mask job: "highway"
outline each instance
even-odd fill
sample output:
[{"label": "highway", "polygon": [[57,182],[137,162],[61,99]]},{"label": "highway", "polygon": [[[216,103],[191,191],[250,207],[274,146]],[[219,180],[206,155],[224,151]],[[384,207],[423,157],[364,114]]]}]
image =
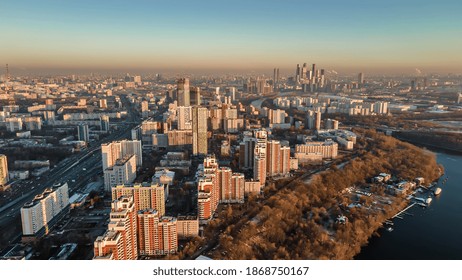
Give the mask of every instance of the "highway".
[{"label": "highway", "polygon": [[[30,201],[38,194],[42,193],[46,188],[50,188],[56,183],[63,183],[67,182],[69,186],[69,198],[74,193],[85,188],[88,183],[92,182],[92,178],[97,175],[102,176],[102,169],[101,144],[122,139],[129,139],[131,134],[131,129],[140,121],[134,107],[130,104],[126,104],[126,108],[130,111],[126,122],[122,123],[120,128],[102,139],[94,142],[88,147],[79,153],[71,156],[60,162],[49,171],[38,178],[31,180],[18,181],[13,184],[9,193],[9,201],[4,205],[0,207],[0,233],[11,223],[20,218],[20,209],[26,202]],[[127,103],[126,98],[122,97]],[[17,235],[22,234],[18,231]]]}]

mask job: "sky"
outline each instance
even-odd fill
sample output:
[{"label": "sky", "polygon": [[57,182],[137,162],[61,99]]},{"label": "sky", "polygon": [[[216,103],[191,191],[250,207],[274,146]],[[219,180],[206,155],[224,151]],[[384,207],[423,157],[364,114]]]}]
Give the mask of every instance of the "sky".
[{"label": "sky", "polygon": [[369,72],[400,73],[413,72],[416,68],[425,72],[462,73],[462,1],[390,0],[385,1],[335,0],[300,1],[216,0],[187,1],[179,0],[124,1],[86,0],[61,1],[55,0],[1,0],[0,5],[0,65],[9,64],[11,69],[32,70],[68,70],[173,71],[251,71],[270,70],[276,67],[293,72],[297,63],[315,63],[324,69],[334,69],[339,72]]}]

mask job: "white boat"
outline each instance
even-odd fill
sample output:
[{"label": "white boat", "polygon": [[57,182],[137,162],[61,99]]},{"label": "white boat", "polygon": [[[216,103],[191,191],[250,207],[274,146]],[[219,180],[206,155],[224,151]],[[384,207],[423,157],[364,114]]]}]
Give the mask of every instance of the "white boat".
[{"label": "white boat", "polygon": [[430,204],[432,200],[432,198],[430,197],[428,197],[425,202],[428,204]]},{"label": "white boat", "polygon": [[434,192],[434,195],[439,195],[441,193],[442,189],[440,188],[436,188]]}]

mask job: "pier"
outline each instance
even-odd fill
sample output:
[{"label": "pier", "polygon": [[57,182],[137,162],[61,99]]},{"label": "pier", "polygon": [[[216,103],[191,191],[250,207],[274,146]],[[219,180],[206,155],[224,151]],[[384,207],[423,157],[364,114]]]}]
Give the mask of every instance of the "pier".
[{"label": "pier", "polygon": [[392,219],[394,218],[398,218],[403,219],[401,215],[405,213],[407,210],[411,208],[415,205],[417,204],[415,202],[413,203],[398,213],[392,217]]}]

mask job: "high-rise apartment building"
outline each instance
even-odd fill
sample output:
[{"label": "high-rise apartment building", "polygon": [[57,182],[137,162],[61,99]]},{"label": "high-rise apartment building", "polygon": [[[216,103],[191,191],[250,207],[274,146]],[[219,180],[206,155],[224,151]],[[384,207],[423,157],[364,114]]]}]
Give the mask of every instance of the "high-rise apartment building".
[{"label": "high-rise apartment building", "polygon": [[388,112],[388,102],[375,102],[373,106],[373,111],[377,114],[387,114]]},{"label": "high-rise apartment building", "polygon": [[26,130],[34,131],[35,130],[41,130],[42,126],[42,121],[41,117],[37,116],[33,116],[29,117],[25,117],[24,122]]},{"label": "high-rise apartment building", "polygon": [[141,114],[143,118],[147,118],[149,115],[149,102],[145,100],[144,99],[141,103]]},{"label": "high-rise apartment building", "polygon": [[192,107],[188,106],[187,107],[183,106],[178,106],[177,109],[178,130],[191,130],[192,128]]},{"label": "high-rise apartment building", "polygon": [[25,204],[21,209],[21,217],[23,236],[27,237],[34,236],[38,237],[48,233],[51,227],[61,218],[62,218],[69,208],[69,192],[67,183],[61,184],[63,185],[58,184],[51,188],[45,190],[42,194],[36,195],[32,201]]},{"label": "high-rise apartment building", "polygon": [[199,107],[193,107],[192,116],[193,125],[192,123],[193,134],[193,155],[206,155],[208,150],[207,143],[207,108]]},{"label": "high-rise apartment building", "polygon": [[109,130],[109,117],[108,115],[104,115],[100,117],[100,127],[101,131],[103,131],[108,132]]},{"label": "high-rise apartment building", "polygon": [[102,109],[107,109],[108,105],[107,107],[107,99],[100,99],[99,102],[99,107]]},{"label": "high-rise apartment building", "polygon": [[212,218],[213,213],[212,209],[212,205],[211,196],[210,192],[204,191],[199,191],[198,194],[198,213],[200,221],[207,221]]},{"label": "high-rise apartment building", "polygon": [[199,220],[206,221],[210,219],[215,211],[218,205],[220,198],[219,178],[218,171],[219,167],[216,159],[213,155],[205,157],[203,164],[199,165],[197,175],[198,199]]},{"label": "high-rise apartment building", "polygon": [[254,158],[253,178],[254,180],[259,182],[261,186],[264,186],[266,182],[266,157],[263,153],[262,155],[256,155]]},{"label": "high-rise apartment building", "polygon": [[106,192],[111,192],[111,188],[118,185],[123,185],[132,183],[136,178],[136,155],[128,155],[124,157],[119,159],[118,159],[114,165],[104,170],[104,183]]},{"label": "high-rise apartment building", "polygon": [[86,124],[81,124],[77,126],[77,131],[78,139],[79,141],[83,141],[87,143],[90,141],[89,130],[89,126]]},{"label": "high-rise apartment building", "polygon": [[303,154],[313,154],[318,153],[322,154],[322,158],[330,158],[332,159],[338,156],[338,145],[336,142],[330,141],[326,141],[324,142],[308,142],[304,144],[300,144],[295,146],[295,155],[297,158],[301,156],[303,156]]},{"label": "high-rise apartment building", "polygon": [[127,196],[122,196],[117,199],[113,200],[110,216],[110,221],[108,225],[108,230],[103,235],[98,237],[94,243],[94,259],[132,260],[136,260],[138,257],[137,228],[137,219],[133,197]]},{"label": "high-rise apartment building", "polygon": [[178,239],[185,239],[194,237],[199,235],[199,220],[197,216],[178,216],[177,219],[177,225]]},{"label": "high-rise apartment building", "polygon": [[240,169],[251,169],[253,168],[253,164],[254,152],[256,142],[251,133],[244,132],[244,137],[239,147],[239,165]]},{"label": "high-rise apartment building", "polygon": [[190,90],[189,79],[187,78],[182,78],[178,80],[177,85],[177,105],[180,106],[190,106]]},{"label": "high-rise apartment building", "polygon": [[177,222],[176,218],[170,217],[160,217],[158,212],[154,209],[147,209],[143,210],[139,210],[137,215],[138,229],[138,235],[139,255],[164,255],[176,253],[178,249],[178,241]]},{"label": "high-rise apartment building", "polygon": [[322,116],[321,112],[317,111],[313,111],[309,110],[307,116],[307,128],[313,130],[320,130],[321,126],[321,116]]},{"label": "high-rise apartment building", "polygon": [[339,125],[339,122],[337,120],[331,119],[327,119],[325,122],[325,128],[328,129],[333,129],[337,130]]},{"label": "high-rise apartment building", "polygon": [[101,145],[102,155],[102,159],[103,171],[108,168],[113,166],[117,160],[124,157],[128,155],[136,155],[136,159],[137,167],[142,167],[142,146],[140,140],[123,140],[121,141],[106,143]]},{"label": "high-rise apartment building", "polygon": [[230,199],[230,195],[232,188],[232,175],[233,173],[231,168],[227,167],[219,167],[217,171],[218,177],[218,178],[219,200],[221,202],[228,202]]},{"label": "high-rise apartment building", "polygon": [[229,202],[240,203],[244,203],[244,197],[245,181],[244,174],[242,173],[233,173],[231,179],[231,188],[227,190],[227,189],[224,190],[222,194],[223,200]]},{"label": "high-rise apartment building", "polygon": [[274,110],[270,109],[268,111],[268,119],[270,124],[280,124],[285,123],[286,113],[284,110],[278,109]]},{"label": "high-rise apartment building", "polygon": [[290,170],[290,147],[285,146],[281,146],[280,142],[275,140],[267,141],[267,160],[266,158],[267,164],[266,171],[268,176],[283,175],[287,174]]},{"label": "high-rise apartment building", "polygon": [[[7,130],[8,131],[10,132],[21,131],[23,126],[23,122],[21,118],[17,117],[10,117],[5,119]],[[5,106],[4,109],[5,111]]]},{"label": "high-rise apartment building", "polygon": [[190,87],[190,105],[193,106],[197,106],[201,105],[201,91],[200,87],[196,87],[192,86],[194,87]]},{"label": "high-rise apartment building", "polygon": [[2,154],[0,154],[0,185],[6,185],[9,179],[8,165],[7,160],[7,156]]},{"label": "high-rise apartment building", "polygon": [[122,196],[133,196],[133,199],[136,211],[147,209],[154,209],[158,211],[160,216],[163,216],[165,213],[165,186],[154,183],[141,183],[143,184],[124,185],[120,185],[112,188],[111,192],[113,200],[118,198]]}]

